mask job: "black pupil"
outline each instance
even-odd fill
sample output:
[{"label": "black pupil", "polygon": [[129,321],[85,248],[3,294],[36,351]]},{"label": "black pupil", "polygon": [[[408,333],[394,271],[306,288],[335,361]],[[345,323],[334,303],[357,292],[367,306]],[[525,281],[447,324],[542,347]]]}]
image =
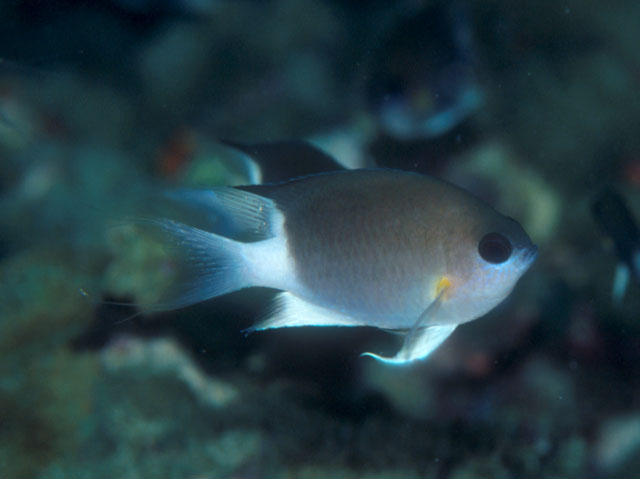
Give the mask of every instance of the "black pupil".
[{"label": "black pupil", "polygon": [[490,233],[481,238],[478,248],[479,254],[486,262],[497,264],[504,262],[510,257],[512,251],[512,247],[508,239],[498,233]]}]

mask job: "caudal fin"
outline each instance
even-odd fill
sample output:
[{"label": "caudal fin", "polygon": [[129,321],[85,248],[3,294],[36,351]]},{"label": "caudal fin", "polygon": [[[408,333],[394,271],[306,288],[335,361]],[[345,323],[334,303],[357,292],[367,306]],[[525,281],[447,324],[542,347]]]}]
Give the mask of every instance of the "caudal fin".
[{"label": "caudal fin", "polygon": [[176,309],[184,307],[251,286],[250,281],[246,273],[248,269],[244,260],[243,249],[245,244],[168,219],[136,219],[136,224],[148,231],[161,242],[168,254],[167,259],[156,266],[167,271],[167,286],[159,294],[158,300],[150,304],[142,304],[143,309],[155,311]]}]

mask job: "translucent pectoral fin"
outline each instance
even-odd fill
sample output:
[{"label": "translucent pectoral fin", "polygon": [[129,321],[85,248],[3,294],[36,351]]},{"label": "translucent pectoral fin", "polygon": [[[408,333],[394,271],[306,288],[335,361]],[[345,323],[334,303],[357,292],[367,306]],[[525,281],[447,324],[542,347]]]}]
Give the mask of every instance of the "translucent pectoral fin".
[{"label": "translucent pectoral fin", "polygon": [[440,345],[455,329],[458,325],[444,325],[440,326],[433,326],[422,328],[415,333],[406,337],[402,347],[394,357],[385,357],[369,352],[361,354],[363,356],[369,356],[383,362],[394,364],[404,364],[420,359],[424,359]]}]

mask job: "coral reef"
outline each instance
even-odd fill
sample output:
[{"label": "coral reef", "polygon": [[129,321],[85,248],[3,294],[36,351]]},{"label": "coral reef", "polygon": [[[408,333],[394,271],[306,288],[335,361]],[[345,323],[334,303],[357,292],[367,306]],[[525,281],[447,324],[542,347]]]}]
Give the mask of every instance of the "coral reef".
[{"label": "coral reef", "polygon": [[[347,1],[195,2],[106,0],[102,2],[0,2],[0,422],[0,477],[440,477],[632,477],[640,474],[640,320],[640,287],[633,277],[620,304],[612,300],[612,283],[620,258],[591,218],[590,203],[605,185],[613,185],[626,200],[636,221],[640,221],[640,198],[639,5],[627,0],[560,5],[552,1],[496,2],[427,2],[371,2],[366,9]],[[461,328],[428,361],[398,370],[357,356],[362,350],[392,350],[398,339],[379,331],[294,328],[245,336],[240,332],[257,320],[273,293],[267,289],[243,292],[181,310],[154,315],[136,305],[153,303],[171,278],[171,266],[158,242],[121,222],[126,215],[156,214],[168,205],[156,199],[162,189],[248,183],[255,173],[243,154],[232,154],[218,140],[267,141],[296,138],[311,140],[348,166],[397,167],[438,175],[463,187],[521,221],[540,248],[539,259],[505,303],[481,319]],[[420,125],[433,121],[430,115],[457,108],[468,88],[482,93],[482,101],[447,123],[447,130],[421,135]],[[443,16],[445,34],[414,25],[432,10]],[[411,131],[405,135],[385,126],[390,114]],[[453,83],[445,82],[461,61],[465,75]]]}]

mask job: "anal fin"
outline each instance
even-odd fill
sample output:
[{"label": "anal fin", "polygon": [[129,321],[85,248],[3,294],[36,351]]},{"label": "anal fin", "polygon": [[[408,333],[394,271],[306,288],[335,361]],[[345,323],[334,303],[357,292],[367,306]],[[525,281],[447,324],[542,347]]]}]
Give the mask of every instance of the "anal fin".
[{"label": "anal fin", "polygon": [[336,311],[325,308],[311,303],[289,292],[283,292],[277,295],[272,309],[267,319],[245,330],[247,333],[269,329],[289,327],[312,326],[360,326],[365,325],[363,322]]}]

